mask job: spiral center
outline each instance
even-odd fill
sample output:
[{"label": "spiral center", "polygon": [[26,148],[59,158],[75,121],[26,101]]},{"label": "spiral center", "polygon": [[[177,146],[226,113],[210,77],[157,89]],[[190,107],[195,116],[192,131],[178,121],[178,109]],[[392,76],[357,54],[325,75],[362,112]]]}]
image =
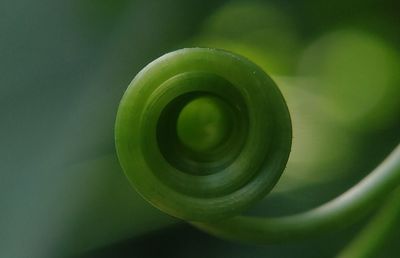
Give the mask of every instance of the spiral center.
[{"label": "spiral center", "polygon": [[[155,148],[148,152],[149,157],[154,153],[160,153],[167,163],[167,167],[175,169],[175,177],[180,177],[183,173],[187,175],[204,176],[218,174],[230,165],[241,152],[243,145],[246,141],[248,125],[247,107],[239,91],[228,81],[214,74],[198,72],[192,72],[176,76],[164,83],[165,91],[160,91],[154,96],[154,100],[147,112],[154,115],[151,119],[145,118],[150,123],[156,123],[156,145],[149,144],[152,138],[143,142],[143,149]],[[142,127],[146,133],[149,127],[154,129],[154,125],[150,124]],[[161,172],[159,176],[165,176]]]},{"label": "spiral center", "polygon": [[178,138],[184,146],[195,152],[206,152],[214,149],[224,143],[228,139],[233,127],[233,122],[231,116],[230,107],[224,101],[217,97],[213,96],[202,96],[191,101],[185,105],[179,114],[176,127]]}]

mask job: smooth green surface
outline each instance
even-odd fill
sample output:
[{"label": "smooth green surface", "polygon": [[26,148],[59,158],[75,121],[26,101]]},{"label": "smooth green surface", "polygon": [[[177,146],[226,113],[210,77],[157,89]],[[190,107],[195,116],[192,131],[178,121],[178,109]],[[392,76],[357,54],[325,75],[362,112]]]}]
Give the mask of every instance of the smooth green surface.
[{"label": "smooth green surface", "polygon": [[179,139],[182,143],[184,145],[190,149],[197,152],[206,152],[214,149],[219,146],[228,139],[230,133],[233,126],[230,111],[230,107],[222,100],[213,96],[202,96],[204,97],[199,97],[193,100],[183,107],[177,119],[177,134]]},{"label": "smooth green surface", "polygon": [[[114,153],[114,124],[118,104],[127,86],[135,75],[147,63],[166,52],[186,46],[220,47],[245,56],[262,67],[272,77],[283,72],[291,80],[287,91],[282,91],[288,103],[294,125],[294,146],[284,177],[292,172],[292,186],[279,179],[279,185],[286,191],[277,193],[276,186],[267,198],[253,207],[248,213],[272,216],[294,213],[318,205],[340,193],[377,164],[394,144],[400,141],[399,108],[390,110],[389,103],[399,103],[399,92],[390,94],[391,101],[380,100],[379,111],[388,123],[378,125],[379,130],[371,127],[372,120],[362,126],[354,123],[356,129],[362,129],[363,133],[350,134],[322,112],[328,108],[338,106],[349,115],[360,108],[351,111],[341,105],[354,85],[350,83],[349,88],[341,87],[344,99],[334,98],[332,103],[308,98],[296,90],[315,96],[319,92],[310,89],[308,82],[298,84],[298,74],[292,72],[305,49],[341,28],[367,33],[399,53],[400,47],[398,8],[393,8],[394,1],[338,1],[327,3],[323,1],[247,1],[192,1],[104,0],[96,1],[0,0],[0,68],[0,143],[0,240],[0,257],[16,258],[25,257],[51,258],[65,256],[58,246],[69,241],[63,236],[73,227],[81,228],[70,237],[77,242],[95,241],[99,238],[112,239],[111,228],[112,224],[137,238],[124,245],[113,244],[114,251],[89,257],[148,257],[150,252],[159,252],[153,257],[228,257],[232,258],[255,257],[303,257],[312,258],[331,257],[338,252],[353,235],[351,229],[310,239],[275,245],[256,246],[224,241],[198,233],[195,228],[183,232],[174,228],[166,229],[166,241],[147,236],[145,228],[159,225],[169,216],[165,214],[154,220],[146,211],[136,208],[134,216],[129,216],[126,206],[135,207],[136,202],[126,200],[119,182],[129,189],[130,185],[123,174],[119,175],[120,181],[100,176],[95,167],[89,171],[85,167],[75,173],[66,170],[70,163],[84,162]],[[382,56],[353,52],[364,58],[359,61],[353,56],[341,60],[364,64],[365,58],[378,67],[369,76],[388,74],[389,70],[383,73]],[[396,257],[400,250],[395,243],[384,248],[384,257]],[[104,175],[122,172],[110,170],[108,165],[100,165]],[[365,70],[345,65],[349,74]],[[362,87],[357,93],[366,96],[371,96],[368,88]],[[336,133],[345,135],[350,141],[339,141]],[[298,101],[298,105],[290,107],[291,101],[287,93]],[[133,200],[143,203],[132,188]],[[307,164],[294,163],[293,157],[296,151],[298,160]],[[119,210],[126,220],[116,217]],[[79,205],[86,199],[90,199],[84,207]],[[316,70],[320,66],[315,65],[308,68]],[[325,159],[333,159],[326,165]],[[314,149],[315,141],[320,147]],[[275,81],[282,89],[282,83]],[[400,232],[397,226],[397,238]]]},{"label": "smooth green surface", "polygon": [[[400,180],[400,147],[396,148],[386,160],[358,184],[337,198],[317,208],[298,214],[274,218],[264,218],[240,216],[232,218],[271,190],[285,167],[291,147],[291,123],[285,102],[277,87],[264,72],[244,58],[222,50],[194,48],[180,50],[167,54],[152,62],[135,77],[121,101],[116,122],[116,146],[120,162],[128,178],[141,195],[156,207],[171,215],[191,222],[199,228],[217,236],[234,240],[256,243],[266,243],[299,238],[328,231],[354,222],[397,186]],[[203,129],[211,122],[217,134],[210,142]],[[222,120],[231,116],[232,133],[227,133],[226,122]],[[199,138],[192,142],[190,137]]]},{"label": "smooth green surface", "polygon": [[355,221],[372,208],[388,194],[396,188],[400,182],[400,146],[399,144],[386,160],[358,184],[337,198],[319,207],[303,213],[275,218],[262,218],[241,216],[215,223],[196,223],[195,225],[201,229],[217,236],[233,240],[256,243],[267,243],[279,241],[303,238],[313,234],[320,234],[343,227]]},{"label": "smooth green surface", "polygon": [[[291,126],[289,114],[283,98],[275,83],[260,68],[243,57],[221,50],[200,48],[178,50],[162,56],[145,67],[135,78],[126,91],[121,101],[116,120],[115,135],[117,151],[120,162],[131,183],[142,196],[156,207],[171,215],[190,221],[211,221],[232,216],[241,212],[270,191],[280,177],[288,158],[291,144]],[[232,123],[232,131],[226,140],[216,148],[206,152],[194,152],[182,145],[177,134],[177,122],[184,107],[199,98],[210,95],[220,98],[231,109]]]}]

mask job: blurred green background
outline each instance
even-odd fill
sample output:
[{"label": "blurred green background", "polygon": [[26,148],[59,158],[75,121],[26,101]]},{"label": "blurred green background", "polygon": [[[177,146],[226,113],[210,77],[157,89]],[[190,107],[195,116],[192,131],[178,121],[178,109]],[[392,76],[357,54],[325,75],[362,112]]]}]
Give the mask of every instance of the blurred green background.
[{"label": "blurred green background", "polygon": [[[259,215],[279,215],[302,211],[330,200],[353,185],[378,164],[400,140],[400,3],[394,0],[334,1],[207,1],[177,0],[173,1],[83,0],[1,0],[0,8],[0,257],[200,257],[333,257],[349,242],[366,223],[366,219],[347,229],[300,241],[264,246],[245,245],[216,239],[164,214],[147,204],[131,188],[120,169],[114,151],[113,126],[118,103],[124,91],[137,72],[152,60],[167,52],[184,47],[198,46],[222,48],[244,55],[262,67],[277,83],[287,100],[292,115],[294,130],[293,148],[287,169],[274,191],[248,213]],[[393,225],[394,230],[378,257],[399,257],[400,223]]]}]

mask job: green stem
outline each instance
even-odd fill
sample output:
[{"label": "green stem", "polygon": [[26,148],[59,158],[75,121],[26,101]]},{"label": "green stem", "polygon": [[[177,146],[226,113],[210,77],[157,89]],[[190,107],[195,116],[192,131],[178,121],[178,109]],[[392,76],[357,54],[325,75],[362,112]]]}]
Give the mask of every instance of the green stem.
[{"label": "green stem", "polygon": [[381,199],[399,185],[400,179],[400,145],[398,145],[394,151],[372,172],[354,187],[335,199],[319,207],[303,213],[276,218],[264,218],[240,216],[216,223],[192,223],[197,227],[207,232],[220,237],[233,240],[256,243],[264,243],[300,238],[313,234],[320,234],[350,224],[363,215],[375,205]]},{"label": "green stem", "polygon": [[[189,221],[213,221],[237,215],[262,198],[273,188],[284,170],[290,152],[292,135],[290,115],[285,102],[277,86],[268,75],[256,65],[244,58],[229,52],[214,49],[192,48],[175,51],[162,56],[145,67],[135,78],[126,91],[121,101],[116,118],[115,138],[118,157],[125,174],[139,193],[154,206],[171,215]],[[204,137],[190,141],[188,135]]]},{"label": "green stem", "polygon": [[400,218],[400,188],[397,188],[395,191],[386,202],[382,209],[379,211],[368,225],[338,256],[338,258],[362,258],[375,257],[377,253],[382,247],[384,245],[385,241],[395,229],[399,229],[396,226]]},{"label": "green stem", "polygon": [[[262,69],[245,58],[232,53],[214,49],[193,48],[179,50],[162,56],[145,67],[130,84],[121,101],[116,119],[115,138],[118,157],[124,172],[138,192],[154,206],[171,215],[190,222],[199,228],[210,233],[224,238],[255,243],[263,243],[303,237],[328,231],[352,223],[372,208],[375,204],[400,184],[400,144],[384,162],[354,187],[335,199],[317,208],[298,214],[276,218],[264,218],[240,216],[234,218],[264,196],[274,187],[285,167],[290,152],[292,132],[290,116],[284,99],[277,86]],[[192,141],[193,134],[199,136]]]}]

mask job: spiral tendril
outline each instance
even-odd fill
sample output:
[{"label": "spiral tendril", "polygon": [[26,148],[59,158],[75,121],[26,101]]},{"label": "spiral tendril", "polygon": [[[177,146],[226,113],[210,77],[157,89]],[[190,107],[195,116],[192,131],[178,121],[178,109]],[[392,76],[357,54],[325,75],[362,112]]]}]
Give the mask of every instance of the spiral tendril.
[{"label": "spiral tendril", "polygon": [[[155,206],[171,215],[190,221],[212,221],[238,214],[270,191],[280,176],[288,159],[291,143],[291,125],[288,110],[283,98],[274,82],[257,66],[244,58],[225,51],[210,49],[195,48],[179,50],[165,55],[151,63],[140,72],[131,83],[122,99],[118,112],[116,124],[116,143],[118,154],[122,167],[134,186],[142,196]],[[220,113],[219,126],[213,129],[212,125],[202,125],[210,130],[208,139],[193,139],[205,144],[190,147],[190,142],[183,142],[184,135],[195,135],[198,128],[190,128],[191,124],[202,116],[208,117],[214,115],[201,106],[202,101],[207,101]],[[198,110],[190,113],[190,106]]]},{"label": "spiral tendril", "polygon": [[292,133],[290,116],[284,99],[277,86],[263,70],[245,58],[226,51],[202,48],[190,48],[169,53],[157,59],[145,67],[132,81],[121,100],[116,119],[115,136],[117,152],[122,168],[133,186],[151,204],[170,215],[189,221],[199,228],[222,237],[238,240],[256,242],[266,242],[301,236],[333,228],[339,221],[351,221],[364,211],[370,202],[376,201],[399,185],[400,179],[400,146],[396,149],[386,161],[356,186],[336,199],[308,212],[277,218],[234,217],[270,192],[283,172],[290,153]]}]

